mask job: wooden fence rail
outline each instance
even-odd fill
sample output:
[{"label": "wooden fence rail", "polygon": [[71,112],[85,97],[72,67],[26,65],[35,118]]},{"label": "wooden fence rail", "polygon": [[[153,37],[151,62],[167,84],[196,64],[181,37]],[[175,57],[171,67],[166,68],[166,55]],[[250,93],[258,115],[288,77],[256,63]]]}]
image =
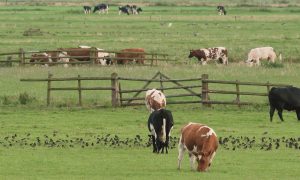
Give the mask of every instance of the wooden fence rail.
[{"label": "wooden fence rail", "polygon": [[[78,104],[82,107],[82,91],[111,91],[111,103],[113,107],[124,106],[144,105],[144,95],[139,96],[141,93],[153,88],[147,87],[154,82],[159,83],[159,85],[156,89],[163,91],[172,90],[177,94],[169,94],[165,92],[168,104],[185,104],[196,103],[201,104],[204,106],[210,106],[213,104],[222,104],[239,105],[237,106],[255,104],[252,102],[241,102],[241,96],[267,96],[271,87],[276,86],[291,86],[286,84],[272,83],[241,82],[237,80],[235,81],[213,80],[208,79],[208,74],[202,74],[201,78],[176,79],[172,79],[159,72],[154,75],[152,79],[118,77],[118,74],[112,73],[110,77],[82,77],[79,75],[76,77],[58,78],[54,78],[52,74],[49,73],[47,78],[31,79],[21,79],[22,82],[47,82],[47,106],[50,106],[51,96],[51,91],[78,91]],[[91,80],[112,82],[106,87],[82,87],[82,81],[91,81]],[[231,101],[210,100],[210,94],[231,94],[237,97]],[[139,89],[122,89],[120,84],[128,84],[124,81],[131,81],[144,82],[145,84]],[[245,86],[261,86],[266,87],[266,92],[252,92],[240,91],[240,85]],[[52,81],[78,81],[77,86],[73,87],[53,87]],[[236,90],[226,90],[210,89],[208,85],[212,83],[234,85]],[[200,85],[184,85],[180,82],[195,82]],[[175,86],[167,87],[162,83],[171,83],[177,85]],[[197,100],[194,99],[190,100],[186,99],[186,97],[193,97],[200,98]],[[174,101],[173,98],[184,98],[184,100],[180,100]],[[185,91],[187,93],[180,93],[179,90]],[[130,94],[134,92],[134,96]],[[127,97],[123,96],[127,93]]]}]

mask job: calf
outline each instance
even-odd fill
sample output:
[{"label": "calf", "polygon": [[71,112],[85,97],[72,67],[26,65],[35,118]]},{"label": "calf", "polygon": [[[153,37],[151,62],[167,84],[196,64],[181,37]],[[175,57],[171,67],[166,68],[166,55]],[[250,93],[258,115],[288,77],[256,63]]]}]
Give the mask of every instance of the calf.
[{"label": "calf", "polygon": [[93,9],[89,6],[83,6],[84,12],[86,14],[90,14],[91,13],[91,9]]},{"label": "calf", "polygon": [[[261,47],[257,48],[251,49],[249,53],[248,54],[248,59],[246,60],[246,64],[247,63],[251,66],[255,65],[259,66],[260,64],[260,60],[265,59],[269,61],[270,62],[274,63],[276,58],[277,57],[275,52],[273,48],[271,47]],[[279,57],[280,61],[282,59],[280,53]]]},{"label": "calf", "polygon": [[280,117],[281,121],[284,121],[282,115],[283,108],[284,109],[289,111],[296,110],[297,118],[299,121],[300,119],[300,89],[295,87],[287,87],[277,88],[273,87],[270,91],[268,95],[270,107],[270,121],[272,122],[273,117],[275,109],[278,111],[278,116]]},{"label": "calf", "polygon": [[226,11],[224,7],[225,6],[217,6],[217,10],[220,16],[221,15],[226,15],[227,12]]},{"label": "calf", "polygon": [[215,47],[211,48],[204,48],[196,50],[190,50],[189,58],[196,57],[202,64],[203,65],[207,64],[208,61],[213,60],[217,60],[221,63],[227,65],[228,63],[228,56],[227,49],[224,47]]},{"label": "calf", "polygon": [[166,153],[168,153],[169,141],[170,133],[172,129],[174,124],[172,115],[171,111],[163,109],[160,109],[160,110],[152,112],[149,117],[148,122],[148,129],[151,133],[153,148],[153,153],[160,153],[158,152],[164,153],[164,148],[166,151]]},{"label": "calf", "polygon": [[200,124],[196,123],[190,123],[186,125],[181,129],[181,134],[178,147],[179,152],[178,159],[178,169],[182,168],[181,167],[181,162],[183,158],[183,154],[187,149],[190,159],[190,161],[191,169],[194,170],[194,166],[195,162],[196,159],[198,164],[197,169],[199,171],[207,171],[210,166],[215,155],[218,147],[218,143],[217,136],[213,129],[205,125]]},{"label": "calf", "polygon": [[149,111],[152,112],[166,107],[166,100],[165,96],[161,91],[154,89],[150,90],[149,90],[146,92],[145,101],[146,106]]}]

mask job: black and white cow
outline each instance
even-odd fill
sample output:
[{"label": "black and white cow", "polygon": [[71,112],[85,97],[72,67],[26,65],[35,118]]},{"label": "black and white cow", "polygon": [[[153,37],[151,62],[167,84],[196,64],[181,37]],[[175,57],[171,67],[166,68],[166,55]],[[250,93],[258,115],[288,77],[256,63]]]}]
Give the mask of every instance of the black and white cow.
[{"label": "black and white cow", "polygon": [[148,128],[151,133],[152,140],[153,146],[153,152],[155,153],[159,153],[161,149],[161,153],[164,153],[164,148],[168,154],[168,150],[170,133],[174,125],[173,118],[171,111],[164,109],[160,109],[160,110],[152,112],[149,117],[148,122]]},{"label": "black and white cow", "polygon": [[226,48],[224,47],[215,47],[211,48],[204,48],[196,50],[190,50],[189,58],[196,57],[202,64],[203,65],[207,64],[208,61],[213,60],[217,60],[221,63],[227,65],[228,63],[228,53]]},{"label": "black and white cow", "polygon": [[100,14],[101,13],[105,14],[104,13],[108,14],[108,10],[109,10],[108,4],[99,4],[95,6],[93,12],[94,14],[97,10],[99,13]]},{"label": "black and white cow", "polygon": [[275,108],[278,112],[278,116],[280,117],[281,121],[284,121],[282,115],[283,108],[284,109],[290,111],[295,110],[297,115],[298,120],[300,121],[300,89],[295,87],[285,87],[277,88],[273,87],[270,91],[268,96],[269,100],[270,108],[270,120],[272,123],[272,119],[274,114]]},{"label": "black and white cow", "polygon": [[142,8],[135,6],[137,5],[132,5],[131,7],[130,5],[130,10],[133,15],[141,14],[139,13],[143,11]]},{"label": "black and white cow", "polygon": [[221,15],[226,15],[227,12],[226,11],[224,7],[225,6],[217,6],[217,10],[220,16]]},{"label": "black and white cow", "polygon": [[84,12],[86,14],[90,14],[91,13],[91,9],[93,9],[89,6],[83,6]]},{"label": "black and white cow", "polygon": [[124,6],[120,6],[119,9],[119,15],[121,15],[123,13],[129,15],[130,10],[130,6],[128,5]]}]

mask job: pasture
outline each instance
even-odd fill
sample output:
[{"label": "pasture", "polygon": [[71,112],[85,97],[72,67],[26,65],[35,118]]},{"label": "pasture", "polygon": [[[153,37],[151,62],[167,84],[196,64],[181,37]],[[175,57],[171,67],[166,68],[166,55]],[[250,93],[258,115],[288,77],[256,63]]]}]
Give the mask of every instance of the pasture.
[{"label": "pasture", "polygon": [[[268,106],[247,106],[239,108],[234,106],[214,106],[210,108],[203,107],[199,104],[166,106],[173,112],[175,125],[172,134],[172,145],[168,155],[152,154],[152,147],[148,147],[148,131],[146,122],[149,114],[144,106],[121,108],[111,108],[109,92],[87,92],[83,94],[84,107],[76,107],[77,94],[68,92],[55,93],[52,106],[45,108],[46,83],[30,83],[20,82],[20,78],[46,78],[49,71],[57,77],[92,76],[109,76],[113,71],[124,77],[150,78],[158,71],[174,78],[186,78],[199,77],[206,72],[211,79],[282,83],[300,86],[299,75],[299,45],[300,38],[299,11],[297,7],[272,8],[244,7],[228,7],[229,16],[218,16],[215,7],[191,7],[169,6],[143,7],[144,11],[140,16],[117,15],[117,6],[112,6],[109,15],[84,15],[81,6],[64,6],[60,7],[44,6],[0,6],[0,37],[0,52],[11,52],[23,47],[27,51],[82,45],[94,46],[109,50],[118,50],[131,47],[142,47],[151,52],[167,53],[176,60],[175,64],[161,64],[156,67],[132,66],[113,66],[109,67],[91,66],[75,66],[70,68],[56,67],[45,68],[28,66],[22,67],[0,68],[0,179],[151,179],[155,178],[172,179],[299,179],[299,123],[294,112],[283,111],[285,122],[280,123],[278,117],[274,116],[273,124],[269,122]],[[185,153],[181,171],[177,171],[177,143],[181,126],[190,121],[204,123],[213,128],[222,140],[209,172],[205,173],[190,172],[188,157]],[[283,54],[283,66],[277,67],[265,66],[250,68],[239,62],[245,60],[247,54],[250,49],[259,46],[273,46],[276,51]],[[229,65],[225,67],[212,63],[206,66],[198,65],[195,59],[190,61],[187,57],[190,49],[222,45],[229,49]],[[27,36],[23,33],[31,28],[40,29],[41,34]],[[20,102],[20,95],[24,93],[28,94],[30,101],[23,106]],[[244,99],[267,103],[267,97],[245,97]],[[245,137],[256,141],[251,145],[247,144],[239,145],[238,141],[244,142]],[[105,84],[93,80],[86,85]],[[128,87],[142,87],[137,83],[129,83]],[[223,138],[229,138],[226,146]],[[244,90],[256,89],[248,87]]]},{"label": "pasture", "polygon": [[[164,6],[148,7],[144,7],[144,12],[137,16],[118,15],[117,6],[112,6],[108,15],[102,15],[96,14],[84,15],[83,10],[81,6],[65,6],[61,7],[41,6],[2,6],[0,9],[0,17],[1,23],[0,28],[2,41],[0,42],[1,52],[14,52],[23,47],[25,51],[48,49],[55,49],[61,47],[75,47],[79,45],[86,45],[98,47],[107,50],[118,50],[131,47],[142,47],[149,52],[167,53],[174,59],[181,63],[185,63],[189,60],[187,57],[190,49],[196,49],[205,47],[224,46],[229,50],[229,62],[237,62],[244,61],[250,49],[262,46],[273,46],[277,53],[282,53],[285,62],[298,61],[299,47],[294,44],[299,44],[300,36],[298,29],[300,28],[298,21],[299,17],[299,9],[296,7],[274,8],[241,7],[228,7],[228,16],[218,16],[215,7],[168,7]],[[26,32],[31,29],[40,29],[40,33],[26,36]]]}]

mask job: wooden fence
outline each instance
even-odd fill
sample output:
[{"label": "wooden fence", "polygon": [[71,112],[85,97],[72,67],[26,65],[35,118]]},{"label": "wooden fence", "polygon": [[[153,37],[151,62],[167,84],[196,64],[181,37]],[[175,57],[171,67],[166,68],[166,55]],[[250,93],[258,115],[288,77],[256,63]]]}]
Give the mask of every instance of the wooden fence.
[{"label": "wooden fence", "polygon": [[[75,60],[75,62],[29,62],[30,59],[35,59],[31,56],[34,54],[39,54],[51,51],[52,52],[56,52],[58,53],[63,51],[61,50],[55,50],[33,51],[24,51],[21,47],[18,52],[2,53],[0,53],[0,64],[8,66],[12,66],[13,63],[17,63],[20,66],[24,66],[28,64],[33,65],[38,64],[42,65],[43,64],[51,65],[68,64],[97,64],[97,53],[100,52],[110,53],[112,54],[123,53],[125,52],[116,51],[109,51],[99,50],[95,48],[91,48],[90,51],[89,56],[65,56],[62,58],[69,58]],[[142,60],[146,61],[145,65],[149,65],[151,66],[158,65],[158,62],[162,61],[166,62],[171,61],[175,61],[171,59],[170,60],[168,54],[156,53],[150,53],[144,52],[146,53],[134,52],[126,52],[128,54],[132,53],[133,54],[142,54],[146,56]],[[126,58],[108,57],[112,60],[117,61],[121,61]],[[80,61],[75,59],[78,58],[87,58],[90,60],[88,61]],[[132,60],[140,60],[142,59],[134,58]],[[77,51],[75,50],[69,50],[67,52]],[[130,59],[131,58],[127,58],[125,59]]]},{"label": "wooden fence", "polygon": [[[52,95],[52,91],[78,91],[78,104],[82,107],[82,91],[92,90],[97,91],[111,91],[111,105],[114,107],[125,106],[144,105],[144,92],[153,88],[149,88],[151,83],[158,83],[159,85],[154,87],[164,92],[166,96],[168,104],[184,104],[197,103],[205,106],[209,106],[213,104],[226,104],[242,106],[243,105],[250,105],[254,102],[245,102],[241,101],[241,96],[267,96],[271,87],[275,86],[279,87],[286,86],[291,86],[286,84],[276,84],[268,82],[264,83],[235,81],[213,80],[209,79],[208,74],[202,74],[202,76],[198,78],[180,79],[172,79],[160,72],[157,72],[151,79],[119,77],[117,73],[112,73],[110,77],[81,77],[79,74],[77,77],[63,78],[54,78],[53,75],[49,73],[47,78],[41,79],[21,79],[22,82],[47,82],[47,106],[49,106]],[[105,87],[83,87],[81,81],[90,81],[93,80],[110,82],[111,83]],[[235,99],[231,101],[210,100],[210,94],[230,94],[235,95]],[[53,87],[52,82],[54,81],[76,81],[78,82],[76,87]],[[245,92],[240,90],[240,86],[255,86],[266,87],[265,93],[259,92]],[[210,88],[209,84],[222,84],[233,85],[236,89],[233,91],[214,89]],[[138,89],[125,88],[121,88],[121,84],[129,86],[128,85],[127,81],[143,82],[142,87]],[[183,82],[192,82],[194,85],[184,85]],[[166,87],[164,83],[173,84],[173,86]],[[172,95],[165,92],[170,90],[174,91]],[[187,97],[195,97],[191,100],[186,100]],[[186,92],[184,93],[179,93],[179,90]],[[185,100],[178,100],[178,98],[184,98]],[[126,97],[123,96],[127,94],[131,94]]]}]

